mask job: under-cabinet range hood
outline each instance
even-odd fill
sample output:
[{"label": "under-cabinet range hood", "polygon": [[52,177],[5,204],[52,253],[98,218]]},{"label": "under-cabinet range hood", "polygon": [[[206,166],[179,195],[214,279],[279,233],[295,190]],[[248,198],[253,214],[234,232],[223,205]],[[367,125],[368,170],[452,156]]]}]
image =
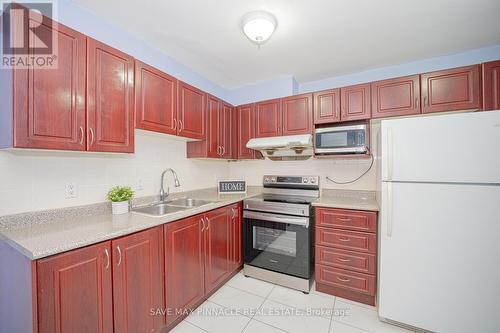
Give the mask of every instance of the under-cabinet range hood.
[{"label": "under-cabinet range hood", "polygon": [[311,134],[303,134],[305,135],[282,136],[250,139],[247,143],[246,147],[252,149],[260,151],[263,156],[275,161],[278,160],[305,160],[310,158],[313,154],[313,140]]}]

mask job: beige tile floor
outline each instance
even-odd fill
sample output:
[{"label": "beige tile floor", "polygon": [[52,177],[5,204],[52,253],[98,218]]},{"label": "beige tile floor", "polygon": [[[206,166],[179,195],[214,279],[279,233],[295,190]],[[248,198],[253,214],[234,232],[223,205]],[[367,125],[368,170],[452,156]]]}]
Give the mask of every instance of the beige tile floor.
[{"label": "beige tile floor", "polygon": [[277,333],[281,332],[298,333],[348,333],[411,332],[404,329],[384,323],[378,320],[376,308],[315,291],[313,286],[311,293],[307,295],[297,291],[255,279],[246,277],[240,272],[230,280],[173,330],[174,333],[201,333],[205,332],[216,333],[240,333]]}]

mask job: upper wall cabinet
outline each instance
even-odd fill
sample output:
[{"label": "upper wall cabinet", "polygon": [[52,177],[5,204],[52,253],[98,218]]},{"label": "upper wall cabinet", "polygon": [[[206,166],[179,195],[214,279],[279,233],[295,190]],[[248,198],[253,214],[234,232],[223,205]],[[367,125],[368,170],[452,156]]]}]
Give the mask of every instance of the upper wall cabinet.
[{"label": "upper wall cabinet", "polygon": [[88,150],[106,152],[134,152],[134,59],[130,56],[105,44],[89,38],[88,42],[87,73],[87,102]]},{"label": "upper wall cabinet", "polygon": [[469,66],[423,74],[421,76],[422,92],[422,113],[427,113],[481,108],[480,71],[480,65]]},{"label": "upper wall cabinet", "polygon": [[495,61],[482,64],[483,92],[483,110],[496,110],[500,109],[500,59],[499,61]]},{"label": "upper wall cabinet", "polygon": [[302,94],[288,97],[282,99],[282,135],[292,135],[313,133],[313,94]]},{"label": "upper wall cabinet", "polygon": [[135,108],[136,112],[136,128],[164,133],[174,135],[177,133],[176,129],[177,107],[177,80],[173,77],[162,72],[148,65],[136,60],[135,65],[135,88],[136,104]]},{"label": "upper wall cabinet", "polygon": [[360,84],[355,86],[344,87],[340,89],[341,94],[341,115],[340,117],[342,121],[360,120],[369,119],[371,116],[371,99],[370,101],[371,93],[371,88],[370,84]]},{"label": "upper wall cabinet", "polygon": [[[2,136],[0,145],[4,147],[52,149],[71,150],[86,150],[85,102],[86,62],[86,37],[79,33],[61,24],[54,24],[49,18],[44,18],[43,22],[31,22],[37,18],[30,16],[30,24],[34,26],[41,24],[39,28],[48,33],[55,32],[58,42],[58,67],[54,69],[16,69],[9,73],[6,69],[1,70],[8,81],[13,80],[13,85],[9,84],[5,86],[13,87],[13,91],[7,90],[0,92],[4,104],[2,108],[7,107],[1,112],[7,112],[1,128]],[[11,127],[10,114],[13,110],[14,129]],[[16,25],[14,29],[22,29],[22,26]],[[17,33],[13,36],[23,36]]]},{"label": "upper wall cabinet", "polygon": [[274,99],[272,100],[262,101],[255,104],[255,117],[256,137],[268,137],[277,136],[281,135],[281,99]]},{"label": "upper wall cabinet", "polygon": [[233,141],[233,137],[232,133],[236,130],[233,127],[234,108],[229,104],[221,101],[221,107],[219,123],[220,142],[221,150],[221,157],[228,159],[234,157],[233,150],[235,145]]},{"label": "upper wall cabinet", "polygon": [[178,81],[178,107],[177,130],[178,135],[189,138],[198,139],[205,139],[206,135],[206,94],[202,91],[192,86],[181,81]]},{"label": "upper wall cabinet", "polygon": [[340,120],[340,89],[332,89],[330,90],[316,92],[313,94],[314,112],[314,123],[319,124],[339,122]]},{"label": "upper wall cabinet", "polygon": [[249,140],[255,137],[255,106],[252,102],[252,104],[248,104],[239,106],[236,111],[237,121],[237,135],[236,146],[237,154],[236,159],[254,159],[256,150],[248,149],[246,146]]},{"label": "upper wall cabinet", "polygon": [[397,78],[374,82],[371,85],[372,111],[372,118],[379,118],[395,116],[399,116],[419,114],[420,112],[420,75],[414,75],[405,77]]}]

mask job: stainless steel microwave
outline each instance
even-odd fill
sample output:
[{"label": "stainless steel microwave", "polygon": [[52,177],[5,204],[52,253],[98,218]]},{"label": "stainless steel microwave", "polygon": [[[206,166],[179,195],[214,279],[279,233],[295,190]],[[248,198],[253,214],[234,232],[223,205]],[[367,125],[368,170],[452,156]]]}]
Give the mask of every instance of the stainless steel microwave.
[{"label": "stainless steel microwave", "polygon": [[369,149],[369,136],[368,129],[369,127],[367,123],[361,124],[344,125],[322,128],[317,128],[315,131],[315,154],[366,154]]}]

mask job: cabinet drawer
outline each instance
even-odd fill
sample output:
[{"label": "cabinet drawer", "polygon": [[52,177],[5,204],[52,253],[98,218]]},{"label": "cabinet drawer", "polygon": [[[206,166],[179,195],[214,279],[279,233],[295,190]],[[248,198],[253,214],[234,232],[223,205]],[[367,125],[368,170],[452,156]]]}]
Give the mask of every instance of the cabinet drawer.
[{"label": "cabinet drawer", "polygon": [[316,215],[317,225],[321,227],[331,227],[359,231],[376,232],[376,212],[361,211],[337,209],[317,208],[316,211]]},{"label": "cabinet drawer", "polygon": [[375,274],[376,270],[375,259],[375,255],[355,252],[320,246],[316,246],[316,263],[320,264],[359,272],[369,274]]},{"label": "cabinet drawer", "polygon": [[315,270],[316,282],[319,283],[349,290],[356,292],[374,296],[375,294],[376,280],[375,276],[363,274],[317,264]]},{"label": "cabinet drawer", "polygon": [[318,245],[329,246],[337,248],[375,254],[376,252],[376,235],[371,233],[359,232],[343,230],[342,229],[326,228],[316,227],[316,244]]}]

